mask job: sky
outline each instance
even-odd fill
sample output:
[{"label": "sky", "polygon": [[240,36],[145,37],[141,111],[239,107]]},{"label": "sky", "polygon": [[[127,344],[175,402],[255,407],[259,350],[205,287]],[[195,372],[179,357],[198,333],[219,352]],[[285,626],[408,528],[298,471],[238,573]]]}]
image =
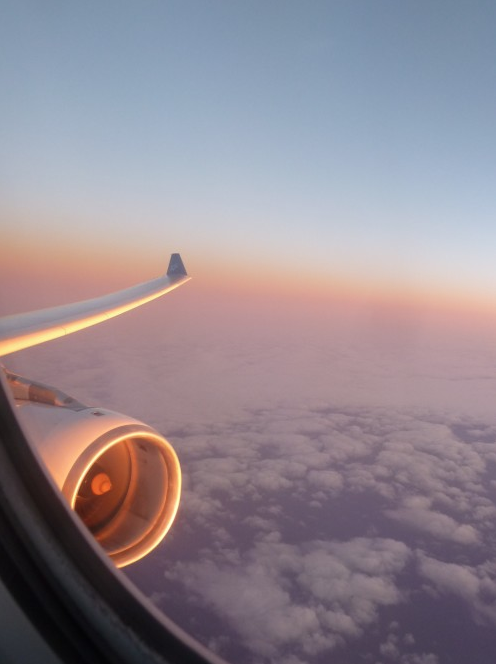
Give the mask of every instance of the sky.
[{"label": "sky", "polygon": [[0,115],[2,122],[2,220],[8,261],[52,261],[69,273],[75,254],[124,275],[124,264],[159,265],[170,250],[182,250],[193,274],[239,285],[256,276],[256,285],[277,283],[279,289],[291,289],[303,277],[321,295],[367,293],[487,304],[494,297],[496,280],[493,257],[495,204],[493,195],[495,139],[493,121],[496,100],[494,26],[496,11],[492,2],[226,2],[90,2],[80,5],[7,1],[3,3],[0,78],[4,92]]},{"label": "sky", "polygon": [[496,6],[491,1],[402,1],[128,2],[42,3],[5,0],[0,23],[0,170],[0,316],[95,296],[165,273],[170,252],[180,251],[193,280],[163,299],[101,326],[21,352],[2,360],[10,369],[59,387],[83,402],[126,413],[153,426],[173,443],[181,461],[185,486],[178,518],[161,547],[125,572],[159,608],[220,655],[238,664],[443,664],[493,664],[496,588],[496,414],[496,306],[495,217]]}]

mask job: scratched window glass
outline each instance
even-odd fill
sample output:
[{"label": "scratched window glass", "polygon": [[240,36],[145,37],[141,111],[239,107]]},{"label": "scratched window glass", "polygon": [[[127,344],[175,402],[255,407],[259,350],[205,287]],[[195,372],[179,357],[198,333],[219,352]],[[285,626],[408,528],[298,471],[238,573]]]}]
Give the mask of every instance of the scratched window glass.
[{"label": "scratched window glass", "polygon": [[[494,88],[496,6],[483,3],[316,2],[212,3],[96,3],[52,9],[28,3],[8,6],[0,30],[3,142],[1,280],[1,316],[16,315],[2,329],[3,362],[19,417],[66,499],[113,560],[159,609],[222,658],[240,664],[322,664],[342,661],[411,664],[492,664],[496,647],[496,345],[496,236]],[[50,312],[23,320],[20,314],[48,308]]]}]

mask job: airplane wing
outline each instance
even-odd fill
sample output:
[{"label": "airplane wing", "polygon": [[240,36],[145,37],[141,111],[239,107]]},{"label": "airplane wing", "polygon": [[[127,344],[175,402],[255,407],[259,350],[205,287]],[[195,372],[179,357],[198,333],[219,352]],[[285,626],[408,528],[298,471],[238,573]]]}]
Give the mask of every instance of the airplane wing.
[{"label": "airplane wing", "polygon": [[[181,488],[181,472],[178,458],[170,443],[157,431],[135,419],[112,411],[83,404],[55,387],[13,374],[1,367],[23,427],[62,494],[115,564],[120,567],[141,559],[164,538],[174,520],[179,504]],[[137,307],[178,287],[189,279],[179,254],[172,254],[167,273],[163,276],[105,296],[68,305],[8,317],[0,318],[0,355],[11,353],[86,328]]]},{"label": "airplane wing", "polygon": [[[56,389],[0,369],[0,611],[5,629],[0,630],[0,658],[2,662],[41,661],[51,664],[79,663],[120,664],[226,664],[193,639],[147,601],[134,585],[117,569],[146,555],[163,538],[175,515],[179,501],[181,481],[179,463],[169,443],[158,432],[133,419],[98,407],[88,407]],[[0,320],[2,353],[11,352],[107,319],[161,295],[189,279],[178,254],[173,254],[166,276],[96,300]]]},{"label": "airplane wing", "polygon": [[0,318],[0,356],[9,354],[55,338],[61,337],[104,321],[137,307],[161,296],[178,287],[190,279],[179,254],[174,252],[171,256],[167,272],[164,276],[100,297],[71,304]]}]

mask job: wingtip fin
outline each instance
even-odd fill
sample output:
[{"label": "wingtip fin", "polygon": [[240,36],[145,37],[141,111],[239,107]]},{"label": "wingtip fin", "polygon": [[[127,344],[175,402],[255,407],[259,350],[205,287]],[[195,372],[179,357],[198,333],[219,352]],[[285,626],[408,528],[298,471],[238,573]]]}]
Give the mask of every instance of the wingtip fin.
[{"label": "wingtip fin", "polygon": [[172,277],[180,277],[187,276],[186,270],[180,255],[179,253],[172,253],[167,271],[167,276]]}]

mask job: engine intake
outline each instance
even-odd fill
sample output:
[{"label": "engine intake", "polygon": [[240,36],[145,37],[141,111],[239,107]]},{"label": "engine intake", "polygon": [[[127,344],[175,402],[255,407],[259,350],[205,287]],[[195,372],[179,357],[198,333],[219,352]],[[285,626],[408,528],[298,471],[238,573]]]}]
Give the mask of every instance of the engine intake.
[{"label": "engine intake", "polygon": [[167,441],[151,429],[129,425],[111,430],[92,443],[74,465],[62,487],[62,491],[73,509],[101,545],[118,566],[123,566],[142,558],[161,541],[171,526],[176,514],[180,499],[181,477],[179,462],[173,449]]},{"label": "engine intake", "polygon": [[173,522],[179,505],[181,488],[181,469],[176,453],[168,441],[155,430],[136,420],[109,410],[89,408],[49,386],[31,382],[13,374],[7,374],[14,395],[20,422],[68,502],[116,565],[122,567],[140,559],[152,550],[165,536]]}]

